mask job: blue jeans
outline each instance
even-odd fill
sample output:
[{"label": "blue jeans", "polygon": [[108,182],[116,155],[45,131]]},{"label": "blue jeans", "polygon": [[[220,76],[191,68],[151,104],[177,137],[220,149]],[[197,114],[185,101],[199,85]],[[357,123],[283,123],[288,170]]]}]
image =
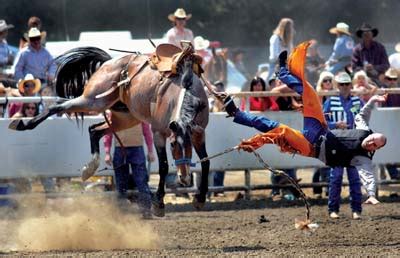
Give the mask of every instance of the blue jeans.
[{"label": "blue jeans", "polygon": [[[329,177],[331,169],[330,167],[323,167],[315,170],[312,178],[312,182],[315,183],[321,182],[325,182],[329,183]],[[322,187],[318,186],[314,187],[313,188],[313,193],[316,194],[322,194]],[[326,191],[326,195],[328,196],[329,190],[329,186]]]},{"label": "blue jeans", "polygon": [[[129,188],[129,183],[130,177],[134,181],[139,193],[138,204],[141,209],[149,210],[151,207],[151,194],[150,189],[148,183],[148,173],[146,167],[146,161],[144,151],[142,146],[137,146],[133,147],[125,147],[126,156],[126,160],[124,160],[123,152],[121,147],[115,147],[114,153],[113,164],[115,171],[115,175],[116,187],[120,198],[126,198],[127,192]],[[129,164],[131,168],[131,174],[129,168]]]},{"label": "blue jeans", "polygon": [[[329,212],[339,212],[343,175],[344,167],[336,167],[331,170],[329,186],[329,190],[328,209]],[[361,213],[362,209],[361,204],[362,199],[361,186],[359,175],[357,169],[352,166],[346,168],[347,172],[350,190],[350,194],[351,208],[353,212],[357,212]]]}]

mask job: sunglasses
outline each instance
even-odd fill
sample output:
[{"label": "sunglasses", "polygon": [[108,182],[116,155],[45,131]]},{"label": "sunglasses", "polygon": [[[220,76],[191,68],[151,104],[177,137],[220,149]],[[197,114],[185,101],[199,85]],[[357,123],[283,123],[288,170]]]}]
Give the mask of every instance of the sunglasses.
[{"label": "sunglasses", "polygon": [[29,106],[24,109],[28,110],[36,110],[36,107],[31,107]]},{"label": "sunglasses", "polygon": [[350,83],[338,83],[338,86],[349,86],[352,84]]},{"label": "sunglasses", "polygon": [[32,42],[37,42],[41,40],[41,37],[32,37],[34,38],[29,38],[29,41]]},{"label": "sunglasses", "polygon": [[385,77],[386,80],[391,81],[397,81],[397,78],[393,78]]},{"label": "sunglasses", "polygon": [[332,80],[333,79],[325,79],[321,82],[325,83],[330,82],[331,84]]},{"label": "sunglasses", "polygon": [[26,83],[25,85],[24,83],[24,88],[31,88],[35,87],[35,84],[30,83]]}]

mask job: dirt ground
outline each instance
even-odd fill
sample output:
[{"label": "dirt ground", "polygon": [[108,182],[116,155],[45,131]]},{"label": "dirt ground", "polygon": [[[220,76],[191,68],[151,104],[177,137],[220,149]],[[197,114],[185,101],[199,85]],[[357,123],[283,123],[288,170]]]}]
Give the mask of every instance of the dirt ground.
[{"label": "dirt ground", "polygon": [[[340,213],[342,218],[335,220],[329,219],[327,215],[327,199],[310,199],[312,207],[311,219],[320,226],[314,233],[306,233],[294,228],[294,218],[305,218],[305,209],[301,201],[282,201],[274,202],[268,197],[268,191],[255,191],[250,200],[236,199],[238,193],[226,193],[225,197],[212,198],[202,211],[195,211],[187,199],[169,197],[166,207],[167,216],[161,219],[143,220],[134,214],[134,210],[122,212],[117,210],[110,200],[89,200],[79,201],[75,198],[71,199],[44,201],[27,201],[23,214],[5,213],[0,217],[0,229],[2,233],[0,239],[0,251],[3,256],[60,256],[65,257],[144,256],[248,256],[285,255],[305,256],[336,255],[400,256],[400,197],[381,196],[382,203],[375,206],[363,205],[362,221],[352,220],[348,200],[345,194]],[[227,180],[229,184],[237,182],[234,176]],[[266,222],[260,223],[259,220],[262,215],[266,218]],[[26,208],[36,206],[34,210]]]}]

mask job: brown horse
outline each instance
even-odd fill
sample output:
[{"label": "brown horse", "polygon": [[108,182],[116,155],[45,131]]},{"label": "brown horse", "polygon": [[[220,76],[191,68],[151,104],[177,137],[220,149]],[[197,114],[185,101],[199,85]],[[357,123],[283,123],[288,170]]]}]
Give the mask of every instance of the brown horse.
[{"label": "brown horse", "polygon": [[[208,123],[207,97],[199,77],[193,73],[193,55],[187,55],[175,67],[176,75],[168,77],[154,67],[147,56],[132,54],[113,60],[108,54],[97,48],[88,47],[74,49],[57,58],[58,67],[55,84],[58,96],[71,99],[60,104],[56,104],[43,113],[28,121],[16,120],[9,125],[11,129],[22,130],[33,129],[48,117],[54,114],[67,113],[79,113],[92,111],[103,112],[107,109],[112,111],[111,122],[105,121],[89,127],[92,160],[84,166],[82,176],[84,180],[94,174],[99,165],[99,142],[100,138],[111,131],[119,131],[133,126],[144,120],[151,124],[154,136],[154,141],[159,161],[159,169],[160,179],[157,192],[153,198],[153,207],[156,216],[164,216],[165,177],[168,173],[168,164],[166,150],[166,139],[170,136],[172,155],[176,162],[179,184],[188,185],[190,181],[189,176],[192,153],[192,144],[200,159],[207,156],[205,141],[205,128]],[[196,208],[200,208],[204,205],[208,188],[209,161],[201,164],[202,169],[201,184],[193,202]]]}]

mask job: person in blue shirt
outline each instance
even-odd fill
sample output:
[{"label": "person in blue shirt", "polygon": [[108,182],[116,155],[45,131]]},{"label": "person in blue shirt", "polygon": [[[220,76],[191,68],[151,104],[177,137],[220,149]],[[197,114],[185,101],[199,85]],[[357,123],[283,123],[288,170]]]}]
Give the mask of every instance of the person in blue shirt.
[{"label": "person in blue shirt", "polygon": [[[341,72],[335,77],[334,82],[339,90],[339,96],[332,96],[325,101],[323,109],[329,129],[339,129],[346,130],[355,128],[354,118],[360,112],[363,105],[361,99],[357,96],[351,96],[352,82],[350,77],[346,72]],[[328,208],[329,216],[334,219],[339,218],[339,211],[341,196],[341,192],[344,169],[342,166],[337,166],[332,168],[330,172]],[[353,219],[359,219],[362,211],[361,201],[362,202],[361,184],[357,168],[353,166],[348,166],[346,169],[350,188],[351,206]]]},{"label": "person in blue shirt", "polygon": [[43,35],[36,27],[29,29],[28,35],[29,41],[29,45],[21,50],[17,56],[15,63],[15,74],[14,76],[16,80],[23,79],[26,74],[32,74],[36,78],[40,79],[43,85],[53,80],[55,75],[56,67],[53,58],[49,52],[43,47],[41,41]]},{"label": "person in blue shirt", "polygon": [[5,20],[0,20],[0,67],[2,68],[8,65],[11,65],[14,57],[13,56],[6,39],[7,39],[8,31],[10,29],[15,27],[11,24],[7,24]]},{"label": "person in blue shirt", "polygon": [[354,47],[354,42],[349,31],[349,26],[343,22],[339,22],[336,26],[330,29],[329,32],[336,35],[336,39],[334,44],[333,51],[326,63],[326,70],[334,74],[344,69],[346,66],[351,65],[352,52]]}]

